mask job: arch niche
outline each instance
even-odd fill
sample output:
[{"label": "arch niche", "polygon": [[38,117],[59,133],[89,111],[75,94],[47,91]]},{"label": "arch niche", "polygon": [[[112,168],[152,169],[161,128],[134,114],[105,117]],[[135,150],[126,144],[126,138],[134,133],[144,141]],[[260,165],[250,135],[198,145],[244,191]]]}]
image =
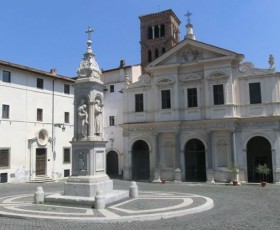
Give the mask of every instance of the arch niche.
[{"label": "arch niche", "polygon": [[265,138],[260,136],[255,136],[248,141],[247,146],[247,166],[248,182],[260,182],[261,178],[261,176],[256,172],[256,168],[260,163],[261,165],[266,164],[270,169],[270,174],[268,174],[267,178],[267,182],[271,183],[273,182],[272,163],[272,156],[271,145],[269,141]]},{"label": "arch niche", "polygon": [[205,151],[205,147],[203,143],[200,140],[196,139],[191,139],[186,143],[185,148],[184,155],[185,153],[185,175],[186,181],[195,182],[205,182],[206,180],[206,166]]},{"label": "arch niche", "polygon": [[149,180],[150,178],[150,165],[149,152],[149,148],[148,144],[144,141],[143,140],[139,140],[135,142],[132,147],[132,179],[135,180]]},{"label": "arch niche", "polygon": [[116,151],[111,150],[111,151],[108,152],[106,156],[106,172],[108,176],[113,177],[118,177],[118,173],[119,165],[118,155]]}]

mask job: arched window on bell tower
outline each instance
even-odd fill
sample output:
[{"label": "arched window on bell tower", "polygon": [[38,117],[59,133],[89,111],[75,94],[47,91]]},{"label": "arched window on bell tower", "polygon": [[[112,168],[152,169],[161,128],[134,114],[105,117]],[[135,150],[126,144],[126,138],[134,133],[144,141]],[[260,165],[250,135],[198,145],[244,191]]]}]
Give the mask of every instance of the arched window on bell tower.
[{"label": "arched window on bell tower", "polygon": [[152,60],[152,54],[151,50],[148,50],[148,62],[151,62]]},{"label": "arched window on bell tower", "polygon": [[155,59],[159,57],[159,50],[157,49],[155,49]]},{"label": "arched window on bell tower", "polygon": [[159,34],[160,30],[159,32],[159,26],[157,25],[154,27],[155,31],[155,38],[159,38]]},{"label": "arched window on bell tower", "polygon": [[160,32],[160,37],[164,37],[165,35],[165,25],[163,24],[161,24],[160,29],[161,27],[160,31],[161,33]]},{"label": "arched window on bell tower", "polygon": [[148,39],[152,39],[153,37],[153,30],[151,26],[149,27],[148,28]]}]

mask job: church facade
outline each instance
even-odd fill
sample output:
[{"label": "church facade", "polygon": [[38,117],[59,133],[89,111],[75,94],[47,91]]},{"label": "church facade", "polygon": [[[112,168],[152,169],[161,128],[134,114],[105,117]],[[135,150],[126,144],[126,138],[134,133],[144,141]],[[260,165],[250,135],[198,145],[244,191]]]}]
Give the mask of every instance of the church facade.
[{"label": "church facade", "polygon": [[[156,56],[158,50],[164,50],[160,42],[157,48],[156,40],[169,39],[173,32],[162,37],[144,37],[144,39],[151,39],[155,42],[149,47],[148,56],[150,62],[142,66],[144,70],[138,81],[128,85],[124,90],[124,120],[123,129],[125,154],[124,159],[124,178],[131,180],[158,180],[162,178],[173,181],[208,182],[227,182],[233,179],[233,169],[237,169],[240,182],[260,182],[260,176],[256,171],[256,167],[260,164],[267,164],[271,171],[267,178],[268,182],[280,182],[280,131],[279,127],[280,115],[280,74],[275,72],[273,55],[269,57],[268,69],[255,68],[251,62],[243,62],[244,55],[195,40],[193,27],[189,20],[187,27],[187,33],[184,39],[167,50],[158,57],[152,59],[153,49]],[[151,17],[174,16],[171,11],[166,11],[148,16]],[[150,25],[145,25],[148,32],[153,27],[153,19]],[[145,40],[140,44],[148,44]],[[146,30],[142,23],[141,29]],[[170,19],[170,23],[175,20]]]}]

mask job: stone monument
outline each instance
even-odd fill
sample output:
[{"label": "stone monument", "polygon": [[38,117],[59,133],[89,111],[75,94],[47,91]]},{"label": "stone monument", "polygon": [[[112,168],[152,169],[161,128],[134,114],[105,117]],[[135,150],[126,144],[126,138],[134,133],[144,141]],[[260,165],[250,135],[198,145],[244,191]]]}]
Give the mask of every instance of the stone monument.
[{"label": "stone monument", "polygon": [[[94,200],[97,195],[104,195],[106,204],[128,197],[128,191],[119,191],[113,190],[113,182],[106,173],[106,151],[105,146],[107,142],[104,138],[103,131],[103,117],[104,96],[103,92],[105,87],[100,78],[101,72],[97,63],[91,47],[92,44],[91,37],[93,30],[90,26],[86,32],[88,35],[87,46],[87,50],[83,58],[77,71],[78,77],[74,86],[74,136],[71,142],[72,146],[72,175],[64,185],[64,195],[60,196],[56,202],[73,203],[94,205]],[[47,197],[50,201],[51,196]]]}]

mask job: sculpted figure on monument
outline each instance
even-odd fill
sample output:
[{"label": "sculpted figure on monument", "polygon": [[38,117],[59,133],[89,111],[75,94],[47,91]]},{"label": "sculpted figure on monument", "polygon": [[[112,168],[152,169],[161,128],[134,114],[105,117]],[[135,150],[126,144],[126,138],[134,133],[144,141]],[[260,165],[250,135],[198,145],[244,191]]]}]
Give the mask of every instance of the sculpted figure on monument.
[{"label": "sculpted figure on monument", "polygon": [[84,101],[83,99],[81,102],[81,104],[78,108],[78,116],[79,120],[78,125],[78,131],[79,137],[84,138],[82,137],[87,137],[88,117],[87,106]]},{"label": "sculpted figure on monument", "polygon": [[94,105],[95,114],[94,112],[95,116],[95,135],[100,136],[102,129],[102,110],[103,104],[102,106],[101,101],[98,97],[95,101],[95,107]]},{"label": "sculpted figure on monument", "polygon": [[85,153],[81,152],[79,153],[78,168],[80,171],[86,171],[87,169],[87,157]]}]

